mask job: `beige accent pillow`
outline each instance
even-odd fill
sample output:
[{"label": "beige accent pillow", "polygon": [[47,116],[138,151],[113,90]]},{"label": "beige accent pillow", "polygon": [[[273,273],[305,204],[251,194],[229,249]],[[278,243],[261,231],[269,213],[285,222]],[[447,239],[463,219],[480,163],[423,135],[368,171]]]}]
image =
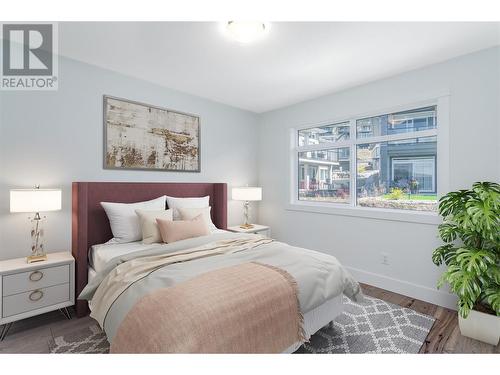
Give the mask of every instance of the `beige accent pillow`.
[{"label": "beige accent pillow", "polygon": [[218,228],[212,223],[211,216],[211,206],[201,208],[178,208],[179,215],[181,220],[190,220],[201,214],[203,217],[209,230],[210,231]]},{"label": "beige accent pillow", "polygon": [[140,223],[142,231],[142,243],[147,244],[158,243],[162,242],[161,234],[156,221],[157,218],[173,221],[173,214],[172,210],[168,209],[168,210],[155,211],[143,210],[134,210],[139,218]]},{"label": "beige accent pillow", "polygon": [[203,217],[201,214],[192,219],[184,221],[184,220],[173,221],[161,219],[156,219],[164,243],[170,243],[190,238],[202,236],[210,234],[210,233]]},{"label": "beige accent pillow", "polygon": [[173,209],[174,210],[173,214],[174,220],[182,220],[178,211],[179,208],[201,208],[209,206],[209,202],[210,196],[200,197],[194,197],[182,198],[176,197],[166,196],[167,204],[169,209]]}]

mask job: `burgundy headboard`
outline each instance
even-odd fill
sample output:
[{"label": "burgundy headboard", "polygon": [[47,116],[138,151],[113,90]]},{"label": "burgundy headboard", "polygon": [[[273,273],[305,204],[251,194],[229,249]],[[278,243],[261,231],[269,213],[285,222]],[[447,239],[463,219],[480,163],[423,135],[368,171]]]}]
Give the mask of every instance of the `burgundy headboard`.
[{"label": "burgundy headboard", "polygon": [[[87,284],[88,272],[88,251],[92,245],[103,243],[111,239],[112,235],[108,219],[100,203],[101,201],[131,203],[153,199],[163,195],[179,197],[195,197],[210,196],[210,201],[212,221],[219,229],[227,229],[227,185],[223,183],[133,183],[111,182],[73,182],[72,187],[72,253],[76,262],[76,295],[77,297]],[[76,306],[77,316],[81,317],[88,313],[88,307],[86,301],[77,301]]]}]

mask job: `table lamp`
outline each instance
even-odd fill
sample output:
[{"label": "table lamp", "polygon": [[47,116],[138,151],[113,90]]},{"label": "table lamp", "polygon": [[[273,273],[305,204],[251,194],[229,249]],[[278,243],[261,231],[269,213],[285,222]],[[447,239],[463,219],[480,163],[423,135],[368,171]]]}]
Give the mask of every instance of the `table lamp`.
[{"label": "table lamp", "polygon": [[10,212],[23,212],[34,213],[34,217],[30,218],[32,225],[31,234],[32,244],[31,248],[32,254],[27,257],[27,263],[42,261],[47,260],[43,245],[44,230],[43,229],[43,219],[40,215],[41,212],[61,210],[61,189],[41,189],[37,187],[33,189],[16,189],[10,190]]},{"label": "table lamp", "polygon": [[250,201],[262,201],[262,187],[238,187],[232,189],[232,199],[235,200],[244,201],[244,224],[239,226],[244,229],[249,229],[255,226],[249,223],[249,205]]}]

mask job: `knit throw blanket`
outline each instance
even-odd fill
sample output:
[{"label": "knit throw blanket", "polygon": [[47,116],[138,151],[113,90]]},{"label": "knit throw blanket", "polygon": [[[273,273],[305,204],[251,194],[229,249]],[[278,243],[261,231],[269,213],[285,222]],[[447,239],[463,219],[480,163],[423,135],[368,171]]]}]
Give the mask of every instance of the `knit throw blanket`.
[{"label": "knit throw blanket", "polygon": [[282,269],[259,263],[246,263],[208,272],[171,287],[158,290],[144,297],[134,305],[120,325],[111,346],[111,353],[279,353],[295,343],[305,341],[303,326],[303,317],[299,307],[297,285],[292,276]]}]

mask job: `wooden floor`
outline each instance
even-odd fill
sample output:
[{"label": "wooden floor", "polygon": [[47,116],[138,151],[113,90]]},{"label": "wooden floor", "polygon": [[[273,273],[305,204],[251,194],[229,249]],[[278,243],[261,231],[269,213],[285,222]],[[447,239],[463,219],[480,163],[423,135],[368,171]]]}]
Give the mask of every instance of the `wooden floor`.
[{"label": "wooden floor", "polygon": [[457,312],[452,310],[415,299],[365,284],[361,284],[363,290],[366,295],[381,299],[388,302],[412,309],[421,313],[428,315],[433,316],[436,320],[419,353],[500,353],[500,345],[494,346],[483,343],[466,337],[461,335],[459,330]]},{"label": "wooden floor", "polygon": [[[460,335],[456,311],[451,310],[368,285],[362,284],[363,291],[367,295],[384,300],[388,302],[412,309],[421,313],[433,316],[436,320],[420,351],[422,353],[500,353],[500,345],[495,347]],[[78,319],[67,320],[62,313],[56,311],[14,323],[4,341],[0,343],[0,353],[49,353],[49,343],[55,337],[76,331],[95,323],[97,323],[89,317]]]}]

